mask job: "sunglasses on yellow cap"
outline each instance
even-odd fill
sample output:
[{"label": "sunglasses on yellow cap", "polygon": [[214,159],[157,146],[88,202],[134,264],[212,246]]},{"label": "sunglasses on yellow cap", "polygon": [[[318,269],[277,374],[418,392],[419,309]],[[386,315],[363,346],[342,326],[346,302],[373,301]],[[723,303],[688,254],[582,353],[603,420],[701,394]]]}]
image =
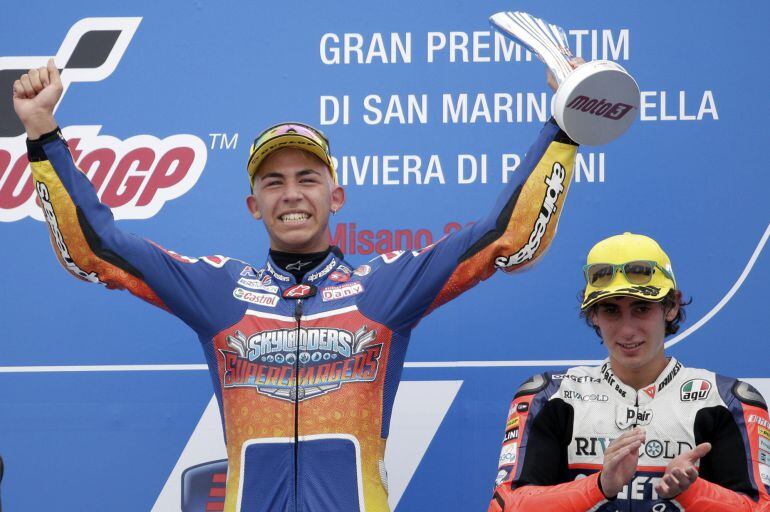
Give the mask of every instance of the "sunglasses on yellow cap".
[{"label": "sunglasses on yellow cap", "polygon": [[247,166],[250,182],[253,188],[253,179],[262,161],[272,152],[287,147],[295,147],[314,154],[324,162],[328,167],[335,183],[337,183],[336,171],[330,154],[329,141],[321,131],[307,124],[295,122],[285,122],[267,128],[258,135],[251,146],[249,160]]},{"label": "sunglasses on yellow cap", "polygon": [[639,260],[619,264],[603,263],[596,263],[585,265],[583,269],[585,278],[588,285],[595,288],[603,288],[609,286],[619,269],[629,283],[637,285],[643,285],[650,282],[656,269],[660,270],[667,278],[673,281],[673,275],[655,261]]},{"label": "sunglasses on yellow cap", "polygon": [[281,135],[291,133],[295,133],[302,135],[311,139],[323,149],[329,153],[329,142],[325,135],[319,130],[307,124],[294,122],[288,123],[280,123],[272,126],[266,129],[256,137],[252,145],[252,151],[256,150],[267,141]]}]

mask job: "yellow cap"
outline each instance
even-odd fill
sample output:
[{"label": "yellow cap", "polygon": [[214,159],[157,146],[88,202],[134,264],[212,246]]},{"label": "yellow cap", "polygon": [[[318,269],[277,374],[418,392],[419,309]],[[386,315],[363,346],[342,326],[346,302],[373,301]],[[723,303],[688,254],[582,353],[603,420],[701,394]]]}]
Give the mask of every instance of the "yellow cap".
[{"label": "yellow cap", "polygon": [[250,154],[247,167],[250,183],[253,190],[253,181],[260,164],[271,152],[288,147],[294,147],[312,153],[327,165],[335,185],[337,181],[337,174],[329,150],[329,141],[321,131],[309,125],[295,122],[287,122],[278,124],[266,129],[257,136],[250,148]]},{"label": "yellow cap", "polygon": [[586,268],[591,265],[602,263],[616,265],[637,261],[648,261],[657,264],[650,281],[642,285],[630,283],[623,272],[615,272],[613,279],[606,287],[595,287],[587,282],[581,309],[585,309],[605,298],[617,296],[632,296],[651,301],[658,301],[663,299],[669,291],[676,288],[676,283],[670,260],[668,256],[654,239],[647,236],[626,232],[621,235],[612,236],[597,243],[590,251],[587,257]]}]

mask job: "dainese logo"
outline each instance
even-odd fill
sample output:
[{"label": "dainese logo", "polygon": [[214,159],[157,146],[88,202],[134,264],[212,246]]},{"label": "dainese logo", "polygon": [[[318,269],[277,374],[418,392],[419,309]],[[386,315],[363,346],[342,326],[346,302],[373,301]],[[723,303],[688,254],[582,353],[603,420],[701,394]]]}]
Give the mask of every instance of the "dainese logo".
[{"label": "dainese logo", "polygon": [[[101,201],[111,208],[116,219],[145,219],[157,214],[166,201],[180,197],[195,185],[205,166],[207,155],[205,143],[197,136],[186,134],[174,135],[161,139],[151,135],[139,135],[123,140],[100,134],[101,126],[68,126],[62,131],[69,144],[74,161],[93,183]],[[85,18],[72,25],[53,60],[60,65],[64,99],[70,86],[79,82],[94,82],[104,80],[116,69],[136,31],[142,18]],[[0,221],[11,222],[28,217],[43,221],[44,217],[35,195],[35,187],[26,153],[24,129],[13,111],[12,99],[10,94],[0,97]],[[48,56],[0,57],[0,89],[9,91],[14,80],[31,68],[45,66]]]}]

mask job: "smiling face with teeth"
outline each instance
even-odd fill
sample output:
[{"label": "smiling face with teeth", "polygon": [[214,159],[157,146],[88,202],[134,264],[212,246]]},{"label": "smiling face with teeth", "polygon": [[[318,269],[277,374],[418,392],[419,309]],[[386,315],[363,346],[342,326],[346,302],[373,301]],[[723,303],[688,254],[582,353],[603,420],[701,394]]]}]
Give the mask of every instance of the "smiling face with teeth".
[{"label": "smiling face with teeth", "polygon": [[274,151],[268,155],[260,165],[254,179],[254,194],[247,197],[247,207],[254,218],[263,220],[270,239],[271,249],[294,253],[311,253],[325,251],[331,245],[328,224],[330,212],[339,210],[345,202],[344,190],[333,182],[327,165],[313,154],[293,147],[288,147]]},{"label": "smiling face with teeth", "polygon": [[604,343],[608,351],[611,365],[615,375],[626,384],[636,389],[640,389],[655,381],[666,366],[668,361],[664,353],[664,344],[666,320],[671,320],[677,315],[679,302],[666,312],[660,302],[647,301],[627,296],[618,296],[605,299],[599,302],[590,318],[592,323],[599,328]]}]

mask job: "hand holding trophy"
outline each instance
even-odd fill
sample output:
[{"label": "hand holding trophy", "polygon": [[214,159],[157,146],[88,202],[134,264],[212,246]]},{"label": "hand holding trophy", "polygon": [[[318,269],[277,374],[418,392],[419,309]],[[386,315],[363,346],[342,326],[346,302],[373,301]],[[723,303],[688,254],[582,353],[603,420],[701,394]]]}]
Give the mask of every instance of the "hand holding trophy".
[{"label": "hand holding trophy", "polygon": [[533,52],[547,65],[556,79],[558,86],[554,100],[554,117],[559,126],[575,141],[584,145],[599,145],[608,143],[621,135],[630,127],[639,110],[640,96],[638,85],[622,66],[614,62],[606,60],[591,61],[573,69],[569,61],[572,56],[565,33],[562,28],[523,12],[501,12],[489,17],[492,26],[509,38]]}]

